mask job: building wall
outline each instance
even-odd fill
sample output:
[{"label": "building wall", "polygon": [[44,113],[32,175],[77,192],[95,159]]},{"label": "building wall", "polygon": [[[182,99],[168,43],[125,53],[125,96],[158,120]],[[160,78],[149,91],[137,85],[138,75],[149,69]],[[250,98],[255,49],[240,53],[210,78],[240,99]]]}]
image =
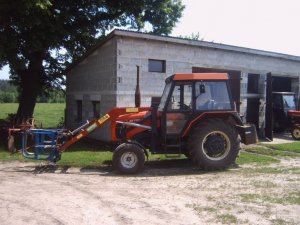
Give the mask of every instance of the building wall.
[{"label": "building wall", "polygon": [[[114,39],[110,39],[75,67],[68,72],[67,77],[67,95],[66,99],[67,109],[67,115],[66,122],[68,129],[74,129],[76,128],[88,120],[94,119],[92,101],[100,101],[100,114],[104,114],[116,105],[116,42]],[[107,125],[105,129],[100,129],[91,134],[90,137],[105,140],[110,140],[110,133]],[[82,122],[76,121],[77,115],[77,109],[76,100],[82,100]]]},{"label": "building wall", "polygon": [[[283,58],[258,55],[213,48],[182,44],[123,36],[117,36],[117,94],[117,106],[134,106],[134,96],[136,81],[136,65],[140,65],[140,87],[142,98],[142,106],[150,106],[151,96],[160,96],[163,90],[165,78],[175,73],[186,72],[192,72],[192,67],[198,67],[211,68],[241,71],[241,103],[240,113],[246,117],[247,98],[259,98],[260,102],[259,115],[259,127],[263,129],[265,116],[264,112],[265,102],[265,81],[266,73],[271,72],[277,76],[286,76],[291,77],[298,81],[300,70],[300,65],[299,61],[289,60]],[[148,59],[153,59],[166,60],[166,73],[158,73],[148,72]],[[249,73],[259,74],[258,92],[254,95],[247,92],[248,78]],[[299,82],[294,82],[293,87],[297,90],[299,86]]]},{"label": "building wall", "polygon": [[[70,130],[80,125],[76,121],[76,100],[83,100],[83,120],[92,118],[93,114],[91,101],[101,101],[100,114],[104,114],[114,106],[123,107],[134,106],[134,96],[136,84],[136,66],[140,66],[140,90],[142,98],[141,106],[149,106],[151,101],[151,96],[161,96],[166,78],[174,73],[187,72],[192,72],[192,67],[212,68],[216,69],[241,71],[241,85],[240,87],[241,99],[240,113],[247,119],[246,111],[248,98],[258,98],[260,102],[259,109],[259,127],[263,130],[264,125],[266,73],[271,72],[277,76],[289,77],[293,78],[292,88],[299,91],[300,62],[292,58],[288,59],[284,57],[272,57],[268,54],[264,55],[254,54],[250,49],[248,53],[245,49],[240,52],[235,50],[230,50],[230,46],[222,49],[218,48],[203,46],[194,41],[182,41],[174,42],[174,38],[170,41],[170,39],[163,37],[159,37],[160,40],[149,38],[148,35],[135,34],[128,35],[125,31],[126,35],[119,34],[113,35],[102,45],[95,51],[69,71],[67,78],[67,125]],[[148,72],[148,59],[166,60],[166,73]],[[255,74],[259,74],[258,91],[254,94],[247,91],[249,73]],[[104,140],[110,140],[110,134],[108,126],[98,131],[90,136]]]}]

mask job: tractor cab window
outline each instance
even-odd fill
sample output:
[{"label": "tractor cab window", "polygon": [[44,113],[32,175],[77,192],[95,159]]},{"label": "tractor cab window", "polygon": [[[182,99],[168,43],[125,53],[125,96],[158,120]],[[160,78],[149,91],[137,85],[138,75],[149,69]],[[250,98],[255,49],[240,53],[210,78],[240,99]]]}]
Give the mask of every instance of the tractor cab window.
[{"label": "tractor cab window", "polygon": [[167,83],[165,87],[161,98],[160,103],[158,107],[159,112],[160,111],[164,111],[163,110],[166,104],[167,98],[168,97],[171,86],[171,83]]},{"label": "tractor cab window", "polygon": [[296,108],[295,103],[295,96],[293,95],[283,95],[283,100],[284,108],[286,109],[290,109],[288,110],[294,109]]},{"label": "tractor cab window", "polygon": [[225,81],[207,81],[205,82],[196,82],[196,97],[195,95],[196,101],[196,110],[232,110],[232,107],[228,91],[227,84]]},{"label": "tractor cab window", "polygon": [[190,84],[179,83],[175,85],[173,91],[171,98],[168,104],[168,111],[188,111],[192,109],[192,85]]}]

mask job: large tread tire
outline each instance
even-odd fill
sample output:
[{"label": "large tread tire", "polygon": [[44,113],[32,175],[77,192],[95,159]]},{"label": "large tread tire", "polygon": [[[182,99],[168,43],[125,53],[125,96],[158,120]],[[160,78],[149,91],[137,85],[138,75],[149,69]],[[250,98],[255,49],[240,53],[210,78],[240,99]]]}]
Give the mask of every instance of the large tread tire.
[{"label": "large tread tire", "polygon": [[193,130],[189,138],[188,145],[191,157],[196,166],[202,169],[209,170],[219,170],[224,169],[228,167],[234,163],[239,152],[240,148],[240,139],[236,130],[229,124],[220,119],[208,119],[198,124]]},{"label": "large tread tire", "polygon": [[300,140],[300,127],[298,126],[294,126],[292,129],[291,134],[293,139],[296,140]]},{"label": "large tread tire", "polygon": [[139,172],[143,170],[145,162],[145,157],[144,150],[140,147],[134,144],[127,143],[123,143],[116,148],[113,154],[113,166],[119,173],[126,174],[134,174]]}]

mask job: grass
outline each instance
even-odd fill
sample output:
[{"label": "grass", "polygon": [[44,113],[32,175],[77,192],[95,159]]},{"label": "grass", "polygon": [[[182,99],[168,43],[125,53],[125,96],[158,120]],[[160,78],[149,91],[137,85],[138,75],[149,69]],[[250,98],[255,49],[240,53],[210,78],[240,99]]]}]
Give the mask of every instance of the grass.
[{"label": "grass", "polygon": [[248,203],[265,202],[277,204],[286,205],[300,205],[300,192],[298,191],[294,192],[284,193],[281,195],[276,195],[269,192],[264,193],[260,194],[240,194],[241,200],[243,202]]},{"label": "grass", "polygon": [[296,142],[294,142],[283,144],[266,144],[262,145],[265,146],[269,148],[277,150],[293,152],[298,153],[300,153],[300,141]]},{"label": "grass", "polygon": [[237,164],[240,165],[252,163],[261,164],[265,164],[263,165],[274,163],[279,163],[280,161],[280,160],[267,156],[245,152],[241,152],[238,159],[237,160]]},{"label": "grass", "polygon": [[237,217],[231,214],[226,213],[228,214],[223,214],[217,215],[217,219],[219,223],[220,222],[223,224],[237,224],[238,222],[238,221]]},{"label": "grass", "polygon": [[[65,103],[37,103],[35,108],[34,115],[35,120],[36,119],[37,123],[36,123],[39,128],[42,124],[42,127],[47,128],[56,128],[58,123],[59,123],[64,116]],[[0,106],[0,119],[4,119],[8,117],[8,114],[16,113],[18,107],[18,103],[1,103]]]},{"label": "grass", "polygon": [[[112,156],[112,152],[108,151],[96,144],[83,141],[75,144],[72,147],[62,154],[62,159],[58,163],[58,165],[63,166],[90,167],[101,166],[111,164]],[[171,167],[178,166],[182,166],[191,165],[191,163],[183,156],[177,159],[169,158],[164,155],[160,154],[149,155],[149,160],[152,164],[154,166],[159,163],[161,166],[168,165]],[[264,164],[276,163],[280,161],[274,158],[261,155],[244,152],[242,152],[237,160],[238,165],[253,163]],[[22,159],[21,155],[17,153],[12,155],[7,151],[5,146],[1,145],[0,148],[0,160],[3,161],[21,160],[22,161],[31,161]]]},{"label": "grass", "polygon": [[7,151],[5,146],[1,145],[0,146],[0,161],[7,161],[22,160],[22,158],[21,154],[12,154],[12,155]]},{"label": "grass", "polygon": [[280,218],[275,218],[277,219],[272,219],[271,221],[273,225],[295,225],[297,224],[292,221],[290,221],[284,220]]},{"label": "grass", "polygon": [[286,150],[282,151],[283,150],[277,150],[277,149],[273,147],[272,149],[263,147],[253,147],[251,148],[247,148],[246,151],[248,152],[260,154],[270,156],[288,156],[292,157],[295,156],[299,156],[299,154],[294,152],[291,152]]}]

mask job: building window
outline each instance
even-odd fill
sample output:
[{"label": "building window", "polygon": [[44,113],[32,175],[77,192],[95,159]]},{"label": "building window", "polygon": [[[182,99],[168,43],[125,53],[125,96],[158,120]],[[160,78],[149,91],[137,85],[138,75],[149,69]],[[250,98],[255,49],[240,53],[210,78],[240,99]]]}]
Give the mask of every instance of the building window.
[{"label": "building window", "polygon": [[76,106],[77,110],[76,121],[78,122],[82,122],[82,100],[76,100]]},{"label": "building window", "polygon": [[148,62],[148,71],[150,72],[154,72],[165,73],[166,71],[166,61],[164,60],[149,59]]},{"label": "building window", "polygon": [[93,109],[93,117],[95,118],[99,118],[100,116],[100,101],[92,101]]}]

